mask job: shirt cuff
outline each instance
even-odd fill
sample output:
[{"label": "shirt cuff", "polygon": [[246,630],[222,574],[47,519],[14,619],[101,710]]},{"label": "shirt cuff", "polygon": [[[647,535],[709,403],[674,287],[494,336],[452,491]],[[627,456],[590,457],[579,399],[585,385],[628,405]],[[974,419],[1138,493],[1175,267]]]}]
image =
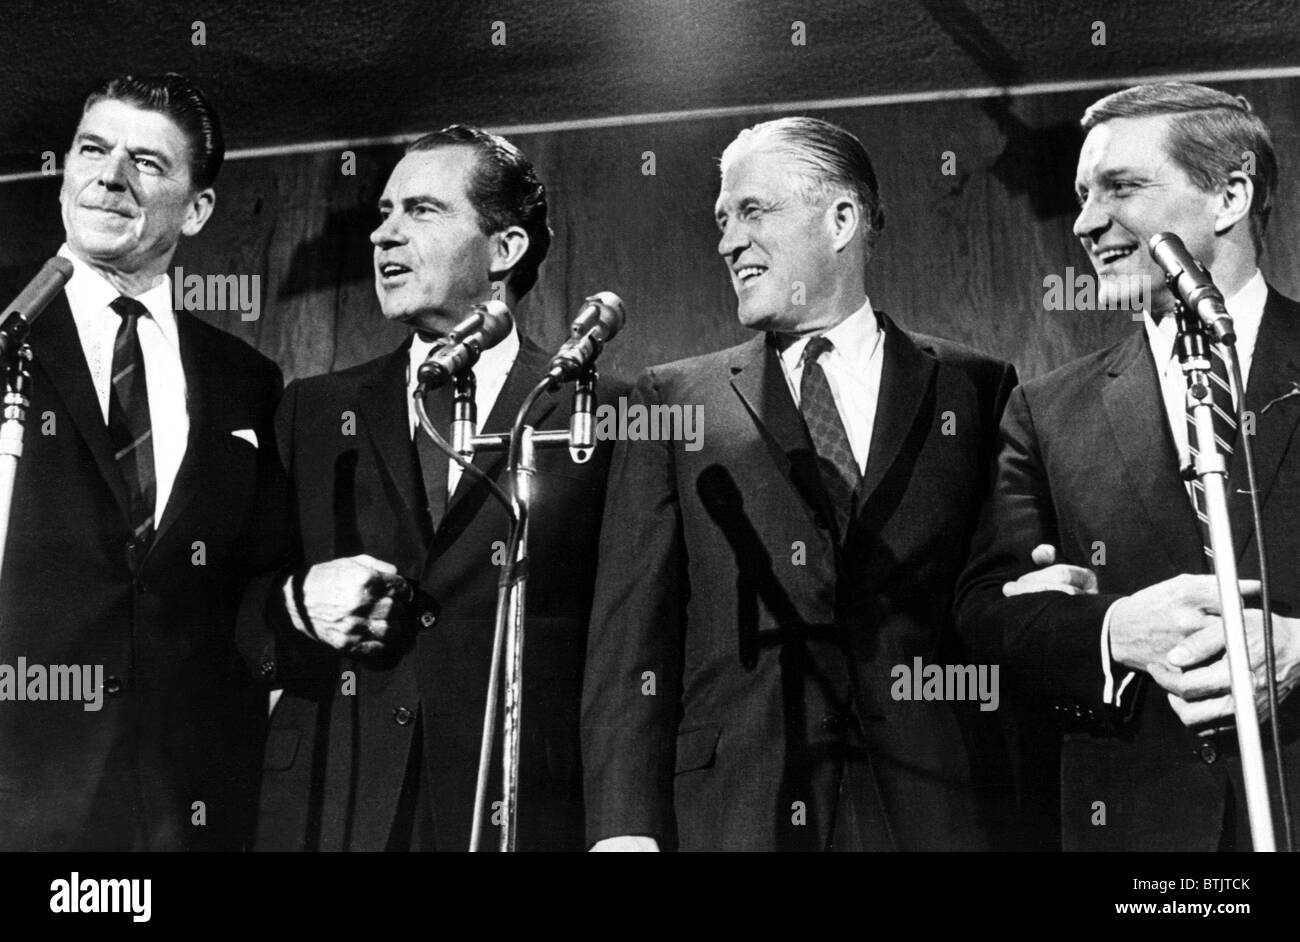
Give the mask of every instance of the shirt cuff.
[{"label": "shirt cuff", "polygon": [[1116,603],[1112,603],[1105,614],[1100,635],[1100,653],[1104,679],[1102,697],[1103,703],[1117,708],[1121,706],[1122,697],[1137,672],[1130,670],[1125,672],[1116,688],[1114,671],[1112,669],[1112,659],[1110,651],[1110,629],[1112,614]]}]

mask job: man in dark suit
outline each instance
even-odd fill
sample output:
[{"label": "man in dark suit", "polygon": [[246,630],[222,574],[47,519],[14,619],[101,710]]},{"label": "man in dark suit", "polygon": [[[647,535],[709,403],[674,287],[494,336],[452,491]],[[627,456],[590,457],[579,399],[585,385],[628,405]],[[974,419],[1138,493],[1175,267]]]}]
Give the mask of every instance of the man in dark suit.
[{"label": "man in dark suit", "polygon": [[634,404],[702,409],[703,442],[625,441],[615,446],[584,688],[583,735],[588,831],[594,849],[949,849],[987,847],[988,836],[972,786],[977,758],[967,747],[989,714],[951,698],[904,699],[900,673],[960,661],[947,610],[992,462],[995,428],[1015,375],[1010,367],[943,340],[911,334],[874,309],[865,294],[866,264],[883,216],[870,160],[856,136],[822,120],[788,117],[744,131],[724,152],[716,217],[743,324],[763,333],[737,348],[650,369],[637,384]]},{"label": "man in dark suit", "polygon": [[[1143,328],[1122,342],[1025,384],[1013,395],[1004,418],[997,480],[961,590],[959,621],[977,653],[1005,663],[1009,684],[1033,692],[1066,723],[1061,762],[1062,845],[1067,849],[1174,850],[1249,849],[1250,838],[1234,732],[1218,595],[1198,514],[1200,496],[1179,470],[1189,463],[1185,381],[1174,353],[1173,298],[1146,247],[1152,234],[1173,231],[1211,272],[1235,320],[1245,383],[1245,410],[1256,459],[1264,529],[1271,560],[1279,678],[1284,696],[1300,677],[1300,574],[1293,563],[1300,550],[1300,461],[1295,448],[1300,416],[1300,306],[1266,285],[1256,265],[1277,177],[1269,131],[1244,99],[1192,84],[1159,84],[1127,89],[1096,102],[1082,118],[1087,132],[1075,180],[1082,209],[1073,229],[1094,262],[1101,294],[1117,302],[1137,300],[1131,292],[1151,290]],[[1263,680],[1257,561],[1244,464],[1234,419],[1217,431],[1230,448],[1228,495],[1258,682]],[[1293,805],[1299,799],[1297,707],[1294,697],[1283,704],[1281,726]],[[1230,393],[1224,388],[1214,404],[1231,416]],[[1025,576],[1033,562],[1059,564]]]},{"label": "man in dark suit", "polygon": [[[416,430],[411,403],[416,371],[434,344],[477,304],[497,294],[512,306],[533,286],[550,242],[545,189],[525,157],[503,138],[455,125],[414,142],[387,182],[380,204],[382,220],[373,235],[376,287],[384,316],[413,327],[412,338],[391,354],[345,371],[291,383],[277,419],[284,461],[292,477],[301,554],[290,578],[267,579],[248,596],[246,650],[271,684],[285,689],[273,713],[258,826],[258,849],[361,850],[465,850],[469,843],[499,575],[508,531],[508,517],[483,483],[463,475]],[[531,571],[527,604],[518,849],[581,849],[581,786],[577,734],[581,673],[609,446],[602,444],[588,463],[573,465],[566,450],[538,450],[531,524]],[[487,430],[507,431],[525,395],[545,373],[548,358],[537,345],[513,332],[500,345],[486,350],[475,368],[479,414]],[[538,429],[568,428],[569,397],[547,398],[530,419]],[[482,823],[485,849],[498,846],[499,758]],[[443,410],[442,434],[449,437],[450,386],[429,396],[431,416]],[[501,481],[506,457],[500,452],[477,454],[474,465]],[[627,390],[602,380],[602,396]]]},{"label": "man in dark suit", "polygon": [[262,525],[273,518],[278,468],[269,436],[282,381],[277,367],[241,341],[173,307],[168,268],[180,237],[197,235],[211,214],[224,147],[217,116],[197,88],[180,76],[114,78],[90,94],[67,157],[60,197],[67,241],[58,252],[71,261],[75,274],[32,329],[32,402],[16,484],[0,593],[0,653],[6,666],[25,661],[29,694],[34,671],[82,670],[81,699],[15,701],[12,688],[0,703],[0,850],[240,849],[250,835],[265,706],[234,645],[234,619],[241,590],[273,545]]}]

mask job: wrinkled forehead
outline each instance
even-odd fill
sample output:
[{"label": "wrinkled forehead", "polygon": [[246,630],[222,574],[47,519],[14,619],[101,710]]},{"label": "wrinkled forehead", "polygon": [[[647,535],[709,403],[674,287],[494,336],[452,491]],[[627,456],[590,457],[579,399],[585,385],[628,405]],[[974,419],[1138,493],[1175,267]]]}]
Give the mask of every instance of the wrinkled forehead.
[{"label": "wrinkled forehead", "polygon": [[1132,118],[1116,118],[1101,122],[1089,130],[1080,152],[1076,175],[1076,185],[1086,185],[1118,172],[1141,172],[1154,174],[1172,163],[1168,150],[1168,140],[1171,115],[1152,115]]},{"label": "wrinkled forehead", "polygon": [[74,133],[74,140],[90,134],[115,143],[120,141],[128,145],[146,146],[158,150],[165,149],[178,155],[185,153],[188,148],[188,142],[184,132],[171,117],[161,112],[140,107],[132,103],[116,99],[101,99],[85,110]]},{"label": "wrinkled forehead", "polygon": [[476,156],[472,148],[458,145],[451,145],[424,151],[415,151],[405,154],[391,173],[384,190],[383,199],[394,201],[427,195],[434,196],[450,204],[467,201],[470,179],[476,163]]},{"label": "wrinkled forehead", "polygon": [[715,206],[715,211],[720,211],[748,198],[771,199],[791,193],[799,182],[809,174],[811,168],[788,148],[769,140],[761,139],[751,142],[743,137],[733,142],[724,153],[720,164],[721,174],[719,194]]}]

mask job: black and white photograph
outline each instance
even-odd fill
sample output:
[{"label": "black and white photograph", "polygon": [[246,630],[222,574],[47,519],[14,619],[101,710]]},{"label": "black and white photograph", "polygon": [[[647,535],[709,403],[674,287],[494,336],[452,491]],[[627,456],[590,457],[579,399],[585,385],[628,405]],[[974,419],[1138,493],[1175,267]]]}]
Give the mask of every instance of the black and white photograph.
[{"label": "black and white photograph", "polygon": [[[1191,918],[1227,932],[1282,906],[1286,875],[1258,854],[1294,852],[1300,789],[1300,376],[1300,9],[1290,0],[1051,3],[1044,0],[320,0],[21,1],[5,6],[0,44],[0,856],[9,910],[74,931],[113,925],[203,926],[207,909],[289,927],[265,900],[388,887],[363,908],[369,926],[422,913],[435,871],[471,880],[504,918],[524,891],[597,919],[550,885],[594,878],[587,853],[779,853],[740,882],[867,878],[874,910],[917,914],[922,881],[1010,925],[1050,906],[1056,920],[1177,929]],[[690,858],[656,873],[599,867],[619,890],[696,874]],[[485,868],[414,852],[528,854]],[[837,865],[837,852],[893,853]]]}]

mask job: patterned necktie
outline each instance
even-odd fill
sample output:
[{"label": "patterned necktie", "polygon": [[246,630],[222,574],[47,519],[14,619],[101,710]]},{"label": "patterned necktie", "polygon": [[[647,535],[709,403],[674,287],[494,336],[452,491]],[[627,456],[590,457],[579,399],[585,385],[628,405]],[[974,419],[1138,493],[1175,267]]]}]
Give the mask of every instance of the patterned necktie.
[{"label": "patterned necktie", "polygon": [[[1237,428],[1226,362],[1223,358],[1219,344],[1211,344],[1209,381],[1210,399],[1213,406],[1213,427],[1218,447],[1224,456],[1226,462],[1230,462],[1237,435]],[[1200,478],[1193,478],[1191,482],[1192,498],[1202,538],[1204,553],[1213,572],[1214,559],[1209,532],[1205,490]],[[1190,407],[1186,411],[1189,450],[1194,467],[1198,452],[1196,445],[1196,427],[1193,413]]]},{"label": "patterned necktie", "polygon": [[847,532],[854,493],[861,479],[859,467],[851,449],[842,419],[837,408],[825,373],[818,360],[822,354],[833,349],[833,344],[824,337],[813,337],[807,344],[802,357],[802,373],[800,389],[800,407],[817,455],[819,470],[835,513],[841,540]]},{"label": "patterned necktie", "polygon": [[123,296],[112,302],[111,307],[123,319],[115,336],[112,363],[112,378],[109,399],[108,431],[127,490],[130,523],[136,542],[147,543],[153,536],[156,492],[155,464],[145,366],[137,331],[139,317],[149,317],[147,309],[137,300]]},{"label": "patterned necktie", "polygon": [[[448,458],[434,443],[421,427],[416,429],[416,453],[424,486],[427,510],[432,532],[436,532],[447,507],[448,473]],[[426,392],[424,403],[430,422],[445,439],[450,441],[453,395],[453,384],[449,383],[439,388]]]}]

